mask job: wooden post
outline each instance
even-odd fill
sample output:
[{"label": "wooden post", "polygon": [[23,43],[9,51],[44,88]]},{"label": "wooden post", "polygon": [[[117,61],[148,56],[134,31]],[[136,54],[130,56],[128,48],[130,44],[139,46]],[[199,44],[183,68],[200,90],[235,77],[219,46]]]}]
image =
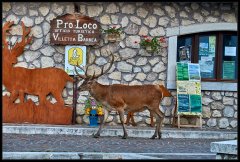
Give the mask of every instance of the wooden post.
[{"label": "wooden post", "polygon": [[200,127],[202,130],[202,116],[200,114],[200,119],[199,124],[200,122]]},{"label": "wooden post", "polygon": [[172,126],[173,128],[176,124],[176,120],[177,106],[177,98],[175,98],[175,106],[173,115]]},{"label": "wooden post", "polygon": [[180,114],[178,114],[178,125],[177,123],[179,129],[180,127]]},{"label": "wooden post", "polygon": [[73,111],[72,115],[73,113],[72,118],[72,124],[74,125],[76,122],[75,123],[76,119],[76,112],[77,98],[77,87],[78,81],[77,83],[77,78],[74,74],[73,90]]}]

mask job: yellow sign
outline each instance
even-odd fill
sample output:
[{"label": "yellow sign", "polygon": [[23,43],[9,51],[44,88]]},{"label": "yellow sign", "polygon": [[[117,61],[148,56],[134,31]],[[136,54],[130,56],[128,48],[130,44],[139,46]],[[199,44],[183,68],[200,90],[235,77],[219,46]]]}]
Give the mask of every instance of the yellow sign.
[{"label": "yellow sign", "polygon": [[78,47],[69,49],[68,54],[68,61],[70,65],[81,65],[83,61],[83,50],[80,48],[76,48]]},{"label": "yellow sign", "polygon": [[[75,73],[74,66],[79,67],[77,66],[82,66],[82,67],[86,65],[86,46],[66,46],[65,49],[65,71],[70,75],[76,75]],[[85,73],[79,68],[77,68],[78,73],[83,74]]]}]

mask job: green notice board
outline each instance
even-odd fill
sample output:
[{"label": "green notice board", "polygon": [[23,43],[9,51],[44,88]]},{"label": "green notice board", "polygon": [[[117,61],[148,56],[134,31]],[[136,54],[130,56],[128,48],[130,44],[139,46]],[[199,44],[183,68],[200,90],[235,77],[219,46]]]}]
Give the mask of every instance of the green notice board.
[{"label": "green notice board", "polygon": [[189,80],[188,71],[188,64],[186,63],[177,63],[177,80]]},{"label": "green notice board", "polygon": [[177,87],[177,106],[178,114],[195,115],[201,115],[202,111],[202,106],[201,87],[201,83],[200,68],[199,64],[187,63],[179,63],[178,61],[176,68],[176,75],[177,83],[176,81]]},{"label": "green notice board", "polygon": [[235,61],[224,61],[223,64],[223,79],[235,79]]}]

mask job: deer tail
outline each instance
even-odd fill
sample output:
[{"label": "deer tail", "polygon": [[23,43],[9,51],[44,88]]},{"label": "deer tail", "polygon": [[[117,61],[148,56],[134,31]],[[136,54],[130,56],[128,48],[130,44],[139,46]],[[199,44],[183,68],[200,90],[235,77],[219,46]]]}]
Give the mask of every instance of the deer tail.
[{"label": "deer tail", "polygon": [[158,90],[161,94],[162,98],[161,99],[164,97],[164,93],[163,90],[160,85],[156,85],[158,86]]},{"label": "deer tail", "polygon": [[159,89],[164,97],[172,97],[172,95],[163,85],[159,85],[158,83]]},{"label": "deer tail", "polygon": [[74,79],[67,74],[65,76],[66,80],[70,82],[74,82]]}]

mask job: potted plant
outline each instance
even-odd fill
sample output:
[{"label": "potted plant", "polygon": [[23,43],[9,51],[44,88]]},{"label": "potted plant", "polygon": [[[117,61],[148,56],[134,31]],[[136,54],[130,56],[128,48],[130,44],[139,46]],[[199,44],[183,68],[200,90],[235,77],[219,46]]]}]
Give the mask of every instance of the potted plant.
[{"label": "potted plant", "polygon": [[98,103],[97,106],[97,112],[98,116],[104,115],[103,107],[101,103]]},{"label": "potted plant", "polygon": [[97,121],[98,123],[98,116],[102,116],[104,115],[103,111],[103,107],[102,104],[98,103],[95,103],[97,102],[93,99],[87,99],[85,103],[85,114],[88,115],[89,115],[89,126],[96,126],[98,125]]},{"label": "potted plant", "polygon": [[92,108],[90,99],[89,99],[85,101],[85,114],[88,115],[89,115]]},{"label": "potted plant", "polygon": [[115,42],[120,39],[120,34],[123,33],[122,28],[118,27],[120,28],[118,28],[115,26],[111,27],[107,28],[109,29],[103,30],[102,29],[103,33],[107,34],[108,40],[110,42]]},{"label": "potted plant", "polygon": [[[157,51],[161,48],[159,47],[166,47],[166,41],[164,37],[154,37],[152,38],[147,36],[143,36],[143,37],[140,42],[139,44],[147,50],[145,51],[152,53]],[[137,43],[136,41],[135,43]]]}]

